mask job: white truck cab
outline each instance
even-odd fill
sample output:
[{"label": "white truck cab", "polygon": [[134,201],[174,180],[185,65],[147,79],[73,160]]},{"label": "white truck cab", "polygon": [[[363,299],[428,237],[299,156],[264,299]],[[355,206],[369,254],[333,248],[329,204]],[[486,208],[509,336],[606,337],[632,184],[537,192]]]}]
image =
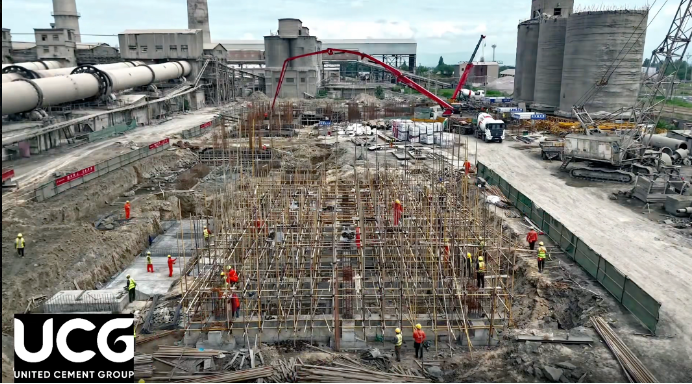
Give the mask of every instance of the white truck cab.
[{"label": "white truck cab", "polygon": [[505,138],[505,130],[506,126],[504,121],[495,119],[490,115],[486,113],[481,113],[478,115],[477,122],[476,137],[484,140],[484,142],[488,142],[497,141],[501,143]]}]

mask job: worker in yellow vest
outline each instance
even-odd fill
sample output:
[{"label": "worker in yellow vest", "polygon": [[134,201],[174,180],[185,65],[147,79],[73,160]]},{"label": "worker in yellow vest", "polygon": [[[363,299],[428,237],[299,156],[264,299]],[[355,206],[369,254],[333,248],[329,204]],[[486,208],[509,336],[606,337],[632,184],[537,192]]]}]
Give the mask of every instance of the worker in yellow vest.
[{"label": "worker in yellow vest", "polygon": [[127,286],[129,297],[129,302],[133,302],[135,299],[135,293],[136,283],[132,277],[129,274],[126,276],[127,280]]},{"label": "worker in yellow vest", "polygon": [[203,234],[205,242],[205,245],[208,246],[209,244],[210,232],[207,227],[206,224],[203,228]]},{"label": "worker in yellow vest", "polygon": [[15,247],[17,250],[18,256],[23,257],[24,257],[25,239],[24,241],[23,235],[19,232],[15,241]]},{"label": "worker in yellow vest", "polygon": [[544,243],[540,241],[539,246],[537,253],[538,255],[538,267],[539,273],[542,273],[544,268],[545,261],[547,253],[547,249],[544,247]]},{"label": "worker in yellow vest", "polygon": [[152,261],[151,256],[151,252],[149,251],[147,251],[147,257],[146,255],[147,265],[147,270],[148,274],[149,272],[154,273],[154,270]]},{"label": "worker in yellow vest", "polygon": [[485,264],[483,256],[479,256],[478,261],[476,266],[477,272],[477,287],[480,289],[484,289],[484,280],[486,269],[486,264]]},{"label": "worker in yellow vest", "polygon": [[470,277],[471,277],[472,269],[472,255],[469,251],[466,256],[466,268],[467,276]]},{"label": "worker in yellow vest", "polygon": [[395,331],[395,351],[396,359],[399,363],[401,360],[401,349],[403,342],[403,336],[402,336],[400,328],[396,328]]}]

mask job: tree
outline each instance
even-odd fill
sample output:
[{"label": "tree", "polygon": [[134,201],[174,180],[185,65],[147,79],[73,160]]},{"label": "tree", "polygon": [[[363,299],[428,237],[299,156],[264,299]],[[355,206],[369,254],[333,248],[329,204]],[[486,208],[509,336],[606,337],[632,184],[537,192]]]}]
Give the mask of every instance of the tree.
[{"label": "tree", "polygon": [[438,65],[437,66],[438,68],[444,65],[445,65],[444,61],[442,56],[441,55],[438,61]]},{"label": "tree", "polygon": [[423,75],[429,72],[429,68],[422,65],[419,65],[416,69],[416,73],[420,75]]},{"label": "tree", "polygon": [[405,63],[404,63],[400,65],[399,69],[404,71],[408,71],[409,69],[408,65]]},{"label": "tree", "polygon": [[381,86],[377,86],[375,89],[374,93],[376,98],[380,99],[384,99],[385,97],[383,88]]}]

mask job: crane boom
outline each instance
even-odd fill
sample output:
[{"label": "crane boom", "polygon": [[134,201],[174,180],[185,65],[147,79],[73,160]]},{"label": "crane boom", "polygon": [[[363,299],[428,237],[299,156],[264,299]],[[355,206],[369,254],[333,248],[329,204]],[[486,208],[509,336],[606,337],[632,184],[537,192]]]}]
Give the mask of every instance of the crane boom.
[{"label": "crane boom", "polygon": [[452,100],[458,100],[459,95],[463,86],[467,79],[473,66],[473,61],[480,46],[482,42],[485,39],[486,35],[481,35],[479,40],[472,54],[470,59],[467,63],[464,70],[463,74],[460,76],[460,80],[452,96]]},{"label": "crane boom", "polygon": [[444,110],[443,116],[448,116],[452,114],[453,107],[448,103],[419,85],[412,80],[406,77],[401,71],[369,55],[362,52],[333,48],[323,50],[304,54],[287,58],[284,62],[271,107],[273,111],[276,100],[279,94],[284,79],[287,66],[290,61],[310,56],[324,54],[333,55],[337,53],[351,54],[360,56],[361,60],[365,58],[381,66],[391,73],[396,76],[396,80],[414,89],[440,105]]}]

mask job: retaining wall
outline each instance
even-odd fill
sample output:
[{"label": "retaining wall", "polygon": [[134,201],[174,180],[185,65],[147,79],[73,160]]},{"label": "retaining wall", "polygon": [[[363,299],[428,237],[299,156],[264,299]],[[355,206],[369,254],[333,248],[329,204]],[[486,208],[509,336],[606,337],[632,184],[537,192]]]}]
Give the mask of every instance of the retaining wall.
[{"label": "retaining wall", "polygon": [[498,175],[491,169],[479,162],[477,166],[479,176],[483,177],[489,184],[498,186],[508,199],[523,213],[528,217],[553,241],[571,258],[576,262],[601,284],[612,296],[642,322],[644,326],[654,333],[659,319],[659,312],[661,304],[642,289],[626,275],[613,266],[602,256],[596,252],[551,215],[536,205],[527,197]]}]

